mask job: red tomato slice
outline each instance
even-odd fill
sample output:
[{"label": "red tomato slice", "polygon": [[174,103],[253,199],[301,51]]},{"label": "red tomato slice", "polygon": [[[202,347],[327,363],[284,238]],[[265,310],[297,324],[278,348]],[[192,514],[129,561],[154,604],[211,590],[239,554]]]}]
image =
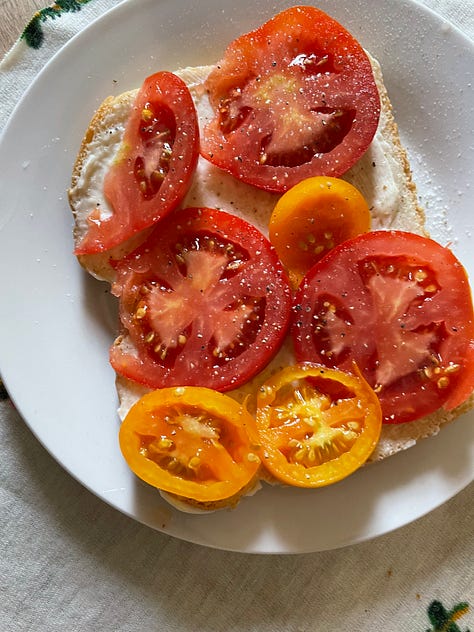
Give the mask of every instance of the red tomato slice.
[{"label": "red tomato slice", "polygon": [[89,230],[75,251],[75,255],[102,252],[124,242],[138,232],[153,225],[181,203],[189,188],[199,154],[199,131],[196,112],[192,98],[184,82],[178,77],[168,72],[159,72],[147,78],[139,91],[127,123],[122,144],[114,163],[106,175],[104,183],[104,193],[114,211],[108,218],[101,218],[95,210],[88,217]]},{"label": "red tomato slice", "polygon": [[283,192],[304,178],[317,175],[339,176],[349,169],[367,149],[377,129],[380,111],[380,100],[369,59],[357,40],[336,21],[320,10],[309,6],[298,6],[282,12],[256,30],[240,37],[230,44],[221,60],[205,83],[215,115],[204,131],[201,146],[202,156],[245,182],[270,191]]},{"label": "red tomato slice", "polygon": [[121,323],[139,354],[125,351],[121,345],[113,345],[110,355],[112,365],[118,373],[152,388],[183,385],[204,386],[222,391],[237,387],[257,373],[266,365],[280,346],[289,325],[291,305],[289,282],[271,244],[259,231],[242,219],[220,211],[203,208],[191,208],[173,213],[160,223],[149,238],[133,253],[117,264],[117,279],[113,287],[114,294],[119,297]]},{"label": "red tomato slice", "polygon": [[380,398],[385,423],[407,422],[419,418],[440,408],[451,409],[466,399],[474,388],[474,345],[474,316],[468,280],[464,269],[450,250],[425,237],[397,231],[374,231],[345,242],[329,253],[312,268],[303,281],[295,301],[292,330],[297,359],[349,370],[354,360]]}]

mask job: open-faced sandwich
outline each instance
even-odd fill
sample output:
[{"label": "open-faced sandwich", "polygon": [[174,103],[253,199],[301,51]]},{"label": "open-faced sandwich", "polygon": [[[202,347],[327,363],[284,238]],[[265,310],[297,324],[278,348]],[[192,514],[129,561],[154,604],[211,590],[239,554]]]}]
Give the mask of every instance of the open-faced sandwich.
[{"label": "open-faced sandwich", "polygon": [[85,270],[110,285],[119,302],[120,324],[110,354],[120,401],[120,448],[132,471],[180,508],[214,509],[231,506],[264,481],[313,488],[339,481],[367,462],[384,459],[432,434],[474,404],[474,318],[469,283],[463,267],[450,250],[429,238],[379,65],[344,27],[315,7],[297,5],[232,42],[216,65],[159,72],[147,78],[139,89],[106,99],[91,120],[74,167],[69,198],[75,221],[75,253]]}]

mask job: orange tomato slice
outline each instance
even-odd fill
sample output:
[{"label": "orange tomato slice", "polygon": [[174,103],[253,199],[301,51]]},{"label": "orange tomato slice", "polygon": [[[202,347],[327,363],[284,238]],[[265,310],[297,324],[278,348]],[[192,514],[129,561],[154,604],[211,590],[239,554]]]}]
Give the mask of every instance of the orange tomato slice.
[{"label": "orange tomato slice", "polygon": [[298,283],[308,270],[331,249],[336,245],[350,238],[369,231],[371,224],[370,210],[364,198],[357,188],[342,179],[329,177],[318,176],[303,180],[283,194],[275,206],[269,222],[269,237],[281,260],[292,275],[294,283]]},{"label": "orange tomato slice", "polygon": [[227,499],[237,494],[253,481],[261,464],[254,446],[255,432],[255,421],[245,408],[229,397],[211,389],[200,387],[177,387],[155,390],[145,395],[133,405],[122,424],[119,435],[120,447],[127,464],[140,479],[157,488],[184,498],[206,503]]},{"label": "orange tomato slice", "polygon": [[382,425],[381,407],[375,393],[359,372],[350,373],[310,363],[285,368],[273,376],[258,390],[256,415],[257,429],[262,447],[262,463],[269,472],[280,481],[293,486],[312,488],[323,486],[339,481],[355,471],[368,459],[379,439]]}]

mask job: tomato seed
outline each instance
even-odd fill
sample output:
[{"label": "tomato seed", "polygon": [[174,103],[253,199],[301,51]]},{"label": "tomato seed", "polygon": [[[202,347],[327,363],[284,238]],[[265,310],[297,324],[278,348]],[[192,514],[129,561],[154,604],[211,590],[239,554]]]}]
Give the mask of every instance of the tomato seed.
[{"label": "tomato seed", "polygon": [[138,308],[135,313],[135,318],[139,320],[144,318],[146,314],[146,307],[142,306]]},{"label": "tomato seed", "polygon": [[147,108],[143,108],[141,116],[143,121],[147,122],[151,121],[153,117],[153,111]]},{"label": "tomato seed", "polygon": [[191,469],[196,469],[200,466],[201,462],[200,458],[196,456],[193,456],[188,462],[188,467]]},{"label": "tomato seed", "polygon": [[415,280],[419,282],[421,282],[426,279],[428,275],[427,272],[422,269],[419,269],[415,274]]},{"label": "tomato seed", "polygon": [[174,446],[174,442],[170,439],[166,437],[161,437],[157,444],[157,445],[160,449],[164,449],[168,450]]},{"label": "tomato seed", "polygon": [[457,372],[461,368],[459,364],[455,364],[451,363],[446,367],[445,372],[445,373],[449,373],[449,374]]}]

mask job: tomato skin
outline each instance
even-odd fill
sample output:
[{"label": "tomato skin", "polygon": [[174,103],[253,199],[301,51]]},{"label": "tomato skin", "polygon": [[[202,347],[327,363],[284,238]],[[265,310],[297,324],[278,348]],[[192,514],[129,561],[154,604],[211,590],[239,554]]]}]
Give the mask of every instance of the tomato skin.
[{"label": "tomato skin", "polygon": [[89,230],[75,251],[76,255],[89,254],[106,251],[159,221],[180,204],[188,191],[196,167],[199,154],[199,128],[193,100],[185,83],[177,76],[169,72],[158,72],[146,79],[138,93],[127,122],[121,147],[114,162],[106,175],[104,182],[104,194],[113,209],[111,216],[106,219],[98,219],[93,210],[89,217]]},{"label": "tomato skin", "polygon": [[239,37],[230,44],[216,68],[209,76],[206,85],[215,116],[202,133],[201,153],[206,159],[243,181],[268,191],[283,192],[305,178],[318,175],[338,177],[347,171],[366,151],[376,131],[380,112],[380,100],[369,59],[357,40],[336,21],[315,7],[299,6],[283,11],[255,30]]},{"label": "tomato skin", "polygon": [[373,451],[379,439],[382,426],[382,415],[379,399],[355,367],[353,374],[311,363],[287,367],[273,376],[260,388],[257,399],[257,429],[261,444],[262,464],[281,482],[295,486],[311,488],[325,486],[342,480],[363,465]]},{"label": "tomato skin", "polygon": [[397,423],[413,421],[443,407],[449,410],[467,398],[474,388],[473,360],[474,318],[469,284],[465,270],[450,250],[425,237],[399,231],[374,231],[347,241],[335,248],[311,269],[304,279],[295,298],[292,328],[296,357],[300,361],[311,361],[348,370],[354,360],[380,398],[385,423]]},{"label": "tomato skin", "polygon": [[334,246],[348,239],[370,230],[371,216],[367,203],[361,193],[351,184],[341,179],[322,176],[317,176],[302,181],[290,189],[280,197],[275,206],[269,222],[269,237],[283,263],[291,272],[298,285],[307,271]]},{"label": "tomato skin", "polygon": [[288,280],[276,253],[268,240],[254,227],[242,219],[221,211],[203,208],[190,208],[174,212],[163,220],[148,239],[135,251],[116,264],[117,279],[111,291],[120,299],[120,316],[124,333],[128,334],[138,353],[130,352],[115,343],[110,349],[110,360],[117,373],[151,388],[174,386],[203,386],[223,391],[236,388],[263,369],[281,345],[289,326],[292,298]]},{"label": "tomato skin", "polygon": [[119,439],[121,451],[130,468],[140,479],[161,490],[202,503],[213,503],[227,499],[237,494],[255,479],[260,466],[260,461],[254,447],[255,423],[250,414],[232,398],[212,390],[199,387],[179,387],[153,391],[145,395],[132,406],[120,428]]},{"label": "tomato skin", "polygon": [[444,404],[444,408],[447,410],[452,410],[465,403],[473,393],[474,389],[474,340],[473,338],[465,355],[465,363],[462,374],[461,373],[457,387]]}]

